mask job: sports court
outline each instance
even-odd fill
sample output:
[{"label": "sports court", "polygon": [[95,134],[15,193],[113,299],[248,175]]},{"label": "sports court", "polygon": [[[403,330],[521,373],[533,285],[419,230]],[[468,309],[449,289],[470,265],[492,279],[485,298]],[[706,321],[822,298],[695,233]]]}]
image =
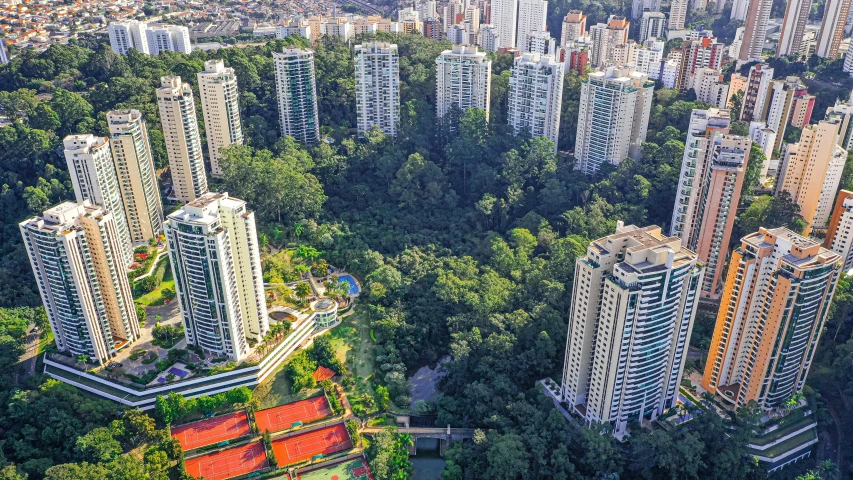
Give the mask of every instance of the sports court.
[{"label": "sports court", "polygon": [[352,443],[346,428],[342,422],[331,426],[289,437],[273,441],[273,450],[280,466],[285,466],[308,460],[317,455],[327,455],[352,448]]},{"label": "sports court", "polygon": [[372,476],[366,461],[363,456],[319,468],[310,469],[310,467],[298,472],[294,478],[287,476],[280,478],[290,480],[372,480]]},{"label": "sports court", "polygon": [[185,462],[187,473],[196,478],[203,478],[207,480],[222,480],[246,474],[269,466],[264,445],[261,441],[251,444],[224,450],[199,457],[188,459]]},{"label": "sports court", "polygon": [[295,422],[301,422],[305,424],[327,417],[332,413],[327,400],[325,396],[319,396],[280,406],[258,411],[255,414],[256,423],[260,432],[270,431],[274,432],[291,428]]},{"label": "sports court", "polygon": [[248,417],[245,411],[242,411],[172,428],[172,437],[178,439],[184,451],[190,450],[241,437],[250,433],[250,429]]}]

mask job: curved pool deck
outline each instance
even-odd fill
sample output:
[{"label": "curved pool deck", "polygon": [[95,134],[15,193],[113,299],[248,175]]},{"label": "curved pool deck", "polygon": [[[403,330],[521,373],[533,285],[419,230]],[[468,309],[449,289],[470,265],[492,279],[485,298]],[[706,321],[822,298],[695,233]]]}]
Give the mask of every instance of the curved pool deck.
[{"label": "curved pool deck", "polygon": [[349,291],[349,295],[354,296],[360,294],[360,287],[358,283],[355,278],[351,275],[347,274],[343,274],[338,277],[339,282],[345,281],[349,283],[350,286]]}]

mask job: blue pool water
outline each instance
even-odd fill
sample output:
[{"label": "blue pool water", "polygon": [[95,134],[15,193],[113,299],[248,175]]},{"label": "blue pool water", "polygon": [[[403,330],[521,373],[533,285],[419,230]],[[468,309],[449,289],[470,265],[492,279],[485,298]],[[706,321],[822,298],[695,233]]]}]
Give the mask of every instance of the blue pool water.
[{"label": "blue pool water", "polygon": [[349,294],[352,295],[356,295],[360,293],[360,288],[354,278],[350,275],[343,275],[339,277],[339,281],[345,281],[349,283],[350,287]]}]

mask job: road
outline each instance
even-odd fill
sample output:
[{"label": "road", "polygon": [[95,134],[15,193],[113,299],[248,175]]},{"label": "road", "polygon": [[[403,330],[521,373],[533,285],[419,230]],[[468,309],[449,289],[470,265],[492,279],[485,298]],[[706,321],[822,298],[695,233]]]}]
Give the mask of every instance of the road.
[{"label": "road", "polygon": [[24,354],[20,358],[20,367],[16,375],[16,383],[22,383],[21,373],[25,377],[31,376],[35,374],[35,366],[36,368],[39,341],[41,337],[41,332],[36,330],[33,324],[29,329],[27,335]]}]

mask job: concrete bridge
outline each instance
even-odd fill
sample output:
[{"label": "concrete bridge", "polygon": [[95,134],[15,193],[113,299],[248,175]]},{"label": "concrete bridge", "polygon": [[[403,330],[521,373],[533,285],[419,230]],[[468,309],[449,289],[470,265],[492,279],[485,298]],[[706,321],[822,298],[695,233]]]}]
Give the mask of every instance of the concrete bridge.
[{"label": "concrete bridge", "polygon": [[[417,455],[417,438],[433,438],[439,440],[439,454],[443,456],[447,446],[451,441],[460,441],[467,438],[472,438],[475,430],[470,428],[451,428],[449,424],[445,428],[439,427],[410,427],[408,416],[400,415],[396,417],[400,433],[406,433],[413,437],[415,441],[410,448],[410,455]],[[365,434],[373,434],[381,432],[385,427],[381,426],[365,427],[360,431]]]}]

